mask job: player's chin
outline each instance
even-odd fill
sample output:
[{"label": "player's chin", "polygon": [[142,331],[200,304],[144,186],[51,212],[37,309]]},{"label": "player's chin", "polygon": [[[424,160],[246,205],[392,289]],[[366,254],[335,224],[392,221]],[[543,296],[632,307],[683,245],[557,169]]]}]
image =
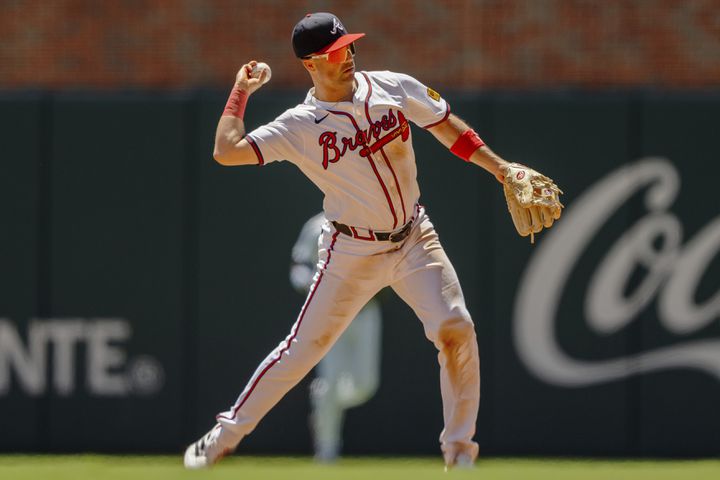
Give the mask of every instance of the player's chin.
[{"label": "player's chin", "polygon": [[354,75],[355,71],[354,65],[350,65],[350,66],[342,70],[340,74],[341,77],[344,78],[352,77]]}]

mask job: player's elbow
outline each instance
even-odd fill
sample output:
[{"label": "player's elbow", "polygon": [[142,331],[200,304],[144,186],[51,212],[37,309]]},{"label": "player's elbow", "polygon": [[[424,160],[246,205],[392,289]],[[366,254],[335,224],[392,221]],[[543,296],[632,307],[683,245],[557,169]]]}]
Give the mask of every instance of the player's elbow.
[{"label": "player's elbow", "polygon": [[221,142],[216,143],[213,152],[213,157],[218,164],[225,166],[237,166],[258,164],[262,164],[261,159],[250,146],[247,141],[243,140],[236,144]]},{"label": "player's elbow", "polygon": [[225,166],[231,166],[235,164],[232,161],[228,151],[224,151],[216,147],[214,150],[213,155],[214,160],[219,164]]}]

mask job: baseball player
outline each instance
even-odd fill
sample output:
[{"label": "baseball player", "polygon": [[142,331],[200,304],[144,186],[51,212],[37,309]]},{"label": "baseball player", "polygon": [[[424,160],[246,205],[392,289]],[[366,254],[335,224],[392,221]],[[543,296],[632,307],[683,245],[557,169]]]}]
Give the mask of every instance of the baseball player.
[{"label": "baseball player", "polygon": [[[310,386],[312,410],[310,421],[314,441],[315,459],[321,462],[334,462],[339,455],[342,444],[342,433],[345,410],[363,404],[373,396],[378,386],[379,378],[381,312],[378,298],[374,296],[361,310],[316,368],[316,377]],[[301,293],[309,293],[318,262],[318,237],[326,220],[323,214],[319,213],[306,222],[292,250],[292,263],[290,277],[293,287]]]},{"label": "baseball player", "polygon": [[446,254],[425,208],[420,203],[410,122],[431,132],[435,138],[462,159],[482,167],[502,182],[509,164],[492,152],[466,123],[450,112],[450,106],[439,94],[408,75],[386,71],[355,71],[355,43],[364,33],[349,34],[339,19],[330,13],[312,13],[302,18],[295,26],[291,38],[294,52],[314,84],[303,102],[280,115],[277,119],[246,134],[243,116],[248,98],[262,86],[267,72],[253,77],[254,60],[240,67],[228,101],[217,127],[214,157],[222,166],[265,165],[284,160],[294,163],[324,194],[324,217],[319,243],[319,260],[310,291],[288,336],[262,361],[232,406],[216,416],[216,426],[187,448],[183,461],[188,468],[208,467],[236,448],[272,407],[322,359],[365,304],[383,288],[389,285],[415,312],[438,352],[444,424],[439,440],[446,467],[473,465],[479,448],[474,439],[480,394],[479,356],[475,330],[455,271]]}]

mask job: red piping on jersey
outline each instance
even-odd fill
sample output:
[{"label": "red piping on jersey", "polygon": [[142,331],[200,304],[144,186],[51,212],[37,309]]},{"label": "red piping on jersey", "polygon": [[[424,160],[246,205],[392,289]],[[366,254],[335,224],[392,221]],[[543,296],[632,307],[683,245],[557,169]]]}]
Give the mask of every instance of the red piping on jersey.
[{"label": "red piping on jersey", "polygon": [[262,154],[259,148],[256,143],[250,136],[245,137],[253,149],[258,159],[259,163],[260,166],[264,165],[264,159]]},{"label": "red piping on jersey", "polygon": [[[396,213],[388,191],[381,177],[370,154],[365,158],[367,158],[375,174],[377,179],[381,186],[384,193],[394,220],[393,229],[395,229],[398,222]],[[369,139],[365,135],[359,127],[353,116],[347,112],[328,110],[328,112],[338,115],[343,115],[348,117],[352,123],[357,132],[361,132],[367,144],[369,143]]]},{"label": "red piping on jersey", "polygon": [[236,404],[232,410],[232,417],[227,417],[220,414],[215,417],[229,420],[233,420],[236,416],[238,411],[244,404],[256,387],[261,379],[269,369],[275,365],[290,348],[298,333],[308,307],[319,287],[330,261],[332,252],[338,236],[341,233],[337,230],[333,235],[331,243],[328,249],[328,256],[321,270],[317,280],[311,289],[311,292],[302,308],[298,319],[290,336],[286,339],[284,348],[280,350],[278,354],[263,370],[255,380],[243,399]]},{"label": "red piping on jersey", "polygon": [[[403,215],[403,226],[406,222],[406,211],[403,196],[399,182],[386,154],[381,146],[380,151],[393,177],[400,198]],[[361,72],[368,86],[368,92],[365,99],[365,111],[368,122],[371,126],[373,123],[369,111],[369,102],[372,92],[372,86],[369,77],[365,72]],[[396,228],[394,224],[393,229]]]},{"label": "red piping on jersey", "polygon": [[369,100],[371,96],[372,92],[372,86],[370,81],[369,78],[366,73],[362,72],[361,72],[367,83],[368,87],[368,91],[365,98],[364,103],[366,115],[368,121],[371,126],[373,124],[372,123],[369,112]]},{"label": "red piping on jersey", "polygon": [[403,197],[400,185],[394,171],[386,154],[383,148],[380,148],[380,151],[384,159],[384,160],[391,172],[395,183],[397,187],[403,213],[403,225],[407,223],[406,216],[406,211]]},{"label": "red piping on jersey", "polygon": [[422,127],[424,129],[428,129],[438,125],[443,122],[449,117],[450,111],[450,105],[446,100],[446,103],[447,109],[445,114],[442,119],[438,121]]}]

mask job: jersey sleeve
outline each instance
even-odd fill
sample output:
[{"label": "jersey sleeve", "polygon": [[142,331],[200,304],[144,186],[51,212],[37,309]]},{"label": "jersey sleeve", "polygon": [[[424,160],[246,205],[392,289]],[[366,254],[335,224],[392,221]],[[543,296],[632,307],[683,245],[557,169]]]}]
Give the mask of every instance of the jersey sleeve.
[{"label": "jersey sleeve", "polygon": [[262,165],[276,161],[288,160],[292,161],[297,159],[304,153],[304,139],[300,124],[288,110],[271,122],[257,128],[249,133],[245,137],[254,150],[258,158],[258,163]]},{"label": "jersey sleeve", "polygon": [[397,74],[399,83],[406,95],[404,108],[404,112],[407,118],[417,125],[423,128],[430,128],[446,120],[450,113],[450,105],[436,91],[428,87],[414,78],[404,74]]}]

